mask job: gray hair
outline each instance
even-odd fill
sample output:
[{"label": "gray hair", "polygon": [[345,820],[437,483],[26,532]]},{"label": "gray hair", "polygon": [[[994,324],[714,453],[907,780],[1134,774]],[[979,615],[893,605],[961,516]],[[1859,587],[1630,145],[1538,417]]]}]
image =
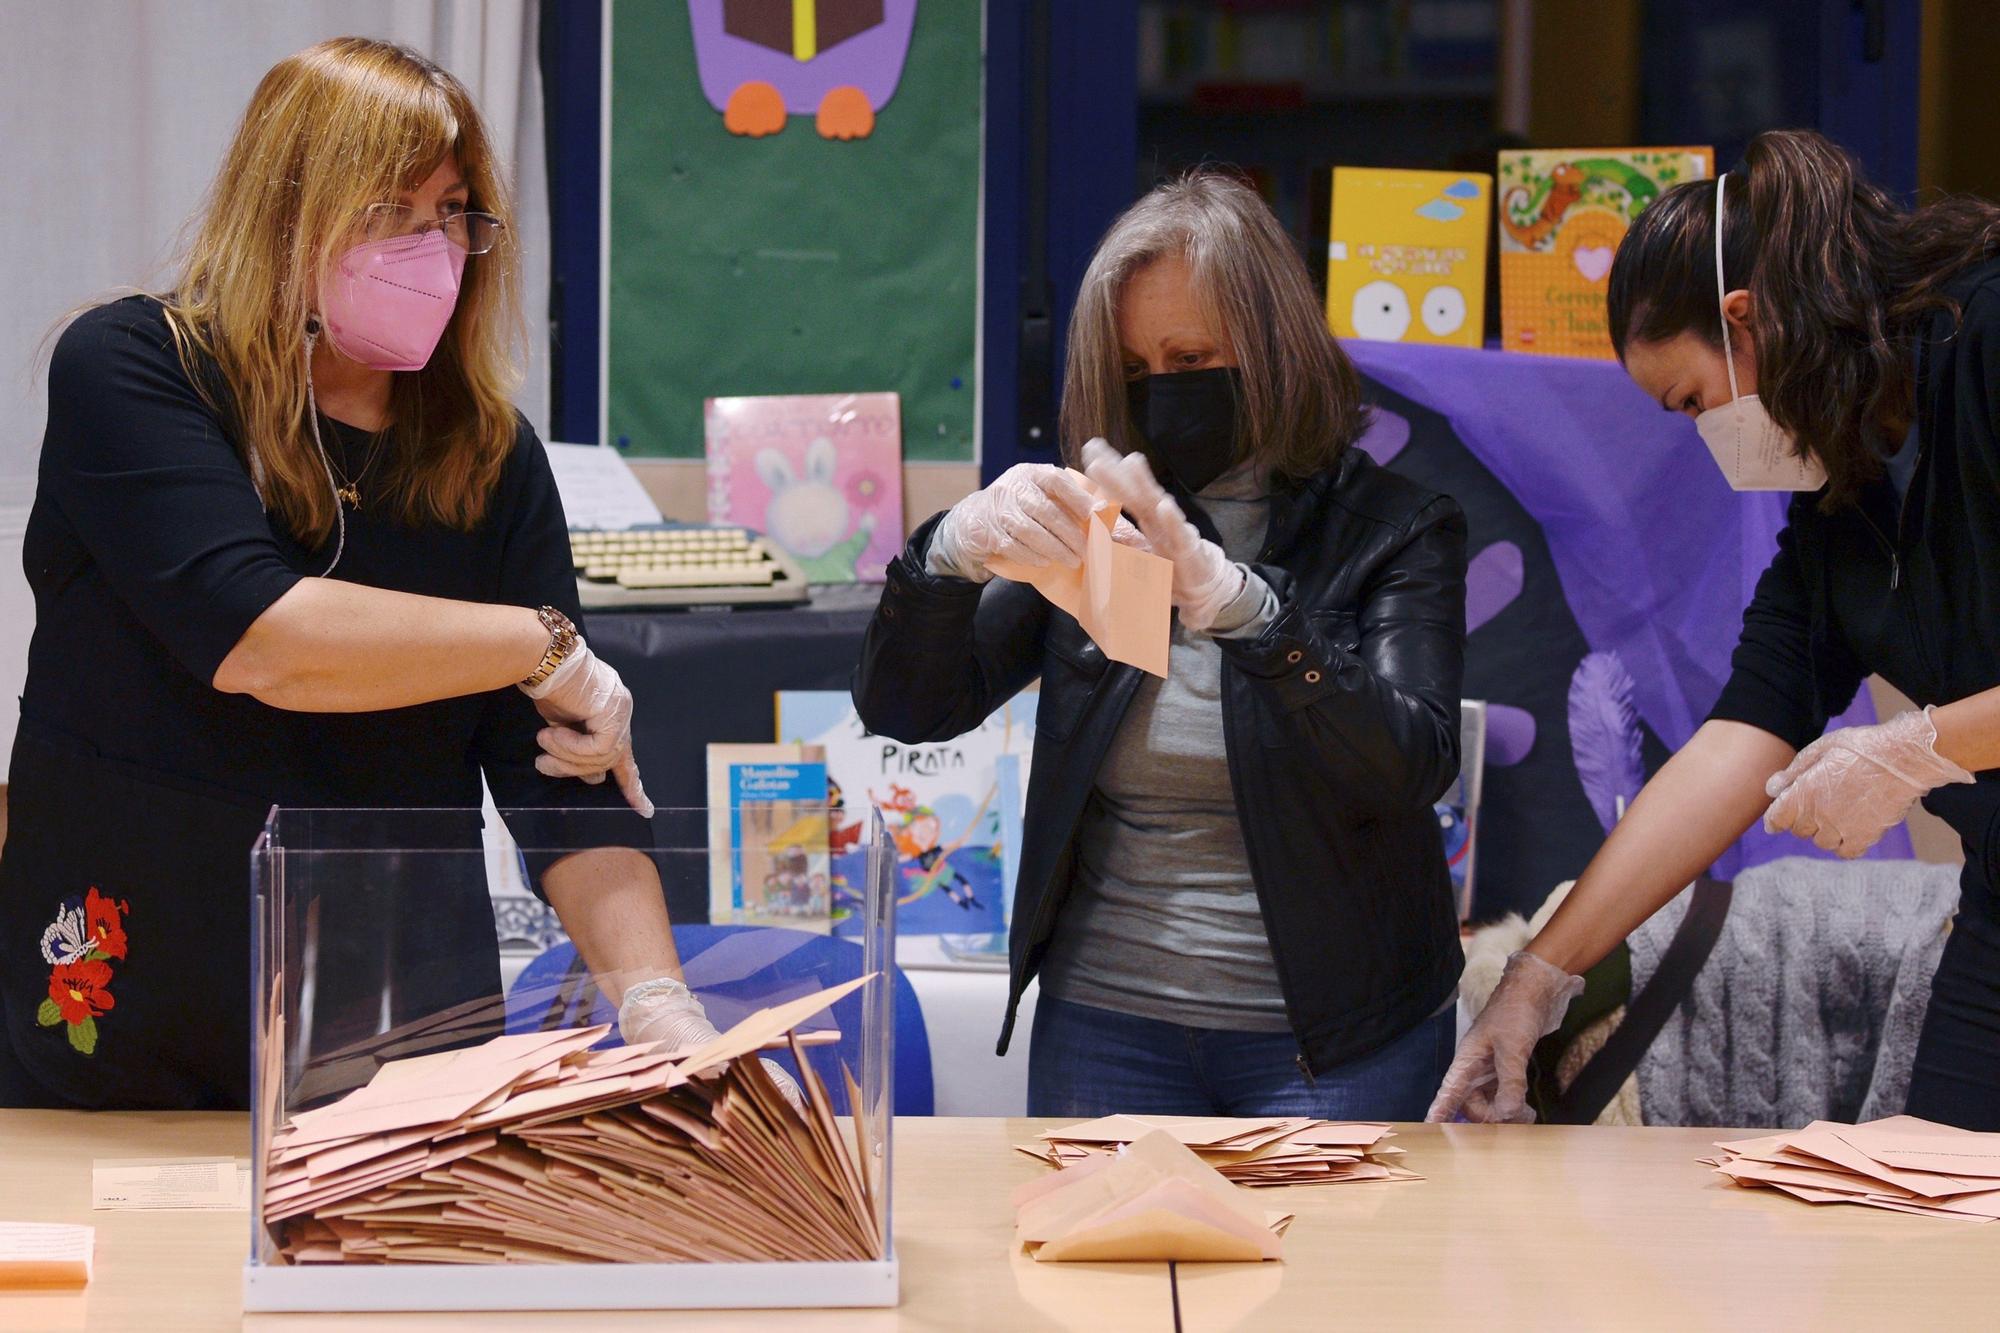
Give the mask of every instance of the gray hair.
[{"label": "gray hair", "polygon": [[1214,171],[1197,171],[1153,189],[1121,215],[1106,233],[1087,268],[1070,321],[1061,414],[1061,436],[1066,456],[1074,461],[1088,438],[1101,435],[1123,452],[1147,449],[1129,414],[1117,319],[1119,301],[1129,280],[1156,259],[1177,254],[1188,267],[1194,303],[1214,332],[1227,342],[1239,365],[1245,398],[1239,417],[1239,460],[1255,456],[1272,472],[1301,480],[1330,467],[1360,433],[1365,421],[1356,372],[1330,331],[1302,260],[1271,211],[1250,187]]}]

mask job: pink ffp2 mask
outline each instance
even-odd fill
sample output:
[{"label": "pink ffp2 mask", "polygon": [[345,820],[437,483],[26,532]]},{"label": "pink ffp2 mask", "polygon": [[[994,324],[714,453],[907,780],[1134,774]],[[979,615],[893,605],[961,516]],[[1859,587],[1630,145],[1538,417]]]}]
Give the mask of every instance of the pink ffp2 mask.
[{"label": "pink ffp2 mask", "polygon": [[428,362],[455,309],[467,254],[436,228],[413,237],[399,237],[357,245],[339,256],[321,290],[322,316],[333,344],[343,355],[377,370],[420,371]]}]

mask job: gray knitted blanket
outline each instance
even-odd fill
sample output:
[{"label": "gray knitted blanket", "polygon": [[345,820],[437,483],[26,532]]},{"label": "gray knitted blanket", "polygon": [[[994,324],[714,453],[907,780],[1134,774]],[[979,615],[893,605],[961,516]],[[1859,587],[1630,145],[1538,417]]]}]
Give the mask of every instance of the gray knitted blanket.
[{"label": "gray knitted blanket", "polygon": [[[1669,1020],[1637,1069],[1645,1124],[1793,1128],[1818,1118],[1857,1122],[1902,1112],[1930,984],[1958,898],[1959,868],[1908,861],[1833,862],[1797,856],[1754,867],[1737,878],[1726,924],[1690,995]],[[1630,937],[1634,994],[1649,983],[1687,908],[1684,892]]]}]

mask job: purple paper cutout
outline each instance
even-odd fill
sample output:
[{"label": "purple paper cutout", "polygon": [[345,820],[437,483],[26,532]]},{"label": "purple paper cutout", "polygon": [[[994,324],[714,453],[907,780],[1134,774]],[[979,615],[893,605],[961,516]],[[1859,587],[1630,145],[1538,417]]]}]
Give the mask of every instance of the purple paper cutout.
[{"label": "purple paper cutout", "polygon": [[[1684,746],[1725,684],[1744,609],[1775,550],[1789,495],[1730,491],[1687,418],[1662,412],[1615,362],[1345,339],[1341,344],[1362,374],[1447,418],[1457,436],[1542,527],[1569,607],[1592,650],[1617,652],[1633,675],[1638,713],[1671,750]],[[1769,835],[1757,826],[1715,864],[1722,879],[1783,855],[1832,856],[1789,834]],[[1868,855],[1892,859],[1913,856],[1907,829],[1899,824]],[[1866,689],[1830,728],[1876,721]]]},{"label": "purple paper cutout", "polygon": [[1378,407],[1370,409],[1370,426],[1356,442],[1356,446],[1363,450],[1379,465],[1385,466],[1407,446],[1411,432],[1409,422],[1398,414]]},{"label": "purple paper cutout", "polygon": [[790,115],[815,113],[826,94],[836,87],[854,86],[864,94],[871,108],[878,111],[891,99],[898,85],[910,45],[918,0],[884,0],[884,22],[826,49],[804,62],[727,33],[723,20],[723,0],[687,0],[702,93],[716,111],[723,112],[732,93],[745,82],[766,81],[778,90]]},{"label": "purple paper cutout", "polygon": [[1513,542],[1501,541],[1484,548],[1470,561],[1467,572],[1467,593],[1466,618],[1468,634],[1480,628],[1519,597],[1524,584],[1524,559],[1521,550]]},{"label": "purple paper cutout", "polygon": [[1567,719],[1573,762],[1584,792],[1607,835],[1645,783],[1642,734],[1632,702],[1632,679],[1615,653],[1589,653],[1579,663],[1569,685]]},{"label": "purple paper cutout", "polygon": [[1538,728],[1533,715],[1518,707],[1489,703],[1487,709],[1485,763],[1489,766],[1507,767],[1521,762],[1534,749]]}]

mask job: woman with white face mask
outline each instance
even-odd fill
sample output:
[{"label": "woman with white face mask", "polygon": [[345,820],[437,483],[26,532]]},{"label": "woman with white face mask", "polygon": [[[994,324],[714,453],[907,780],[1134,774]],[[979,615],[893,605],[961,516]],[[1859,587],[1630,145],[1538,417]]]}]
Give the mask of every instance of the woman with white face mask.
[{"label": "woman with white face mask", "polygon": [[[1518,955],[1464,1041],[1430,1114],[1435,1119],[1525,1120],[1526,1067],[1536,1040],[1556,1027],[1585,970],[1700,873],[1757,820],[1850,858],[1864,853],[1919,800],[1963,835],[1967,854],[1961,905],[1936,978],[1910,1084],[1909,1113],[1977,1130],[2000,1130],[2000,458],[2000,206],[1951,198],[1911,213],[1865,181],[1842,151],[1813,132],[1769,132],[1752,141],[1741,170],[1671,189],[1644,212],[1623,241],[1610,276],[1609,313],[1614,344],[1631,377],[1667,410],[1687,413],[1736,490],[1796,490],[1778,550],[1747,611],[1730,678],[1707,722],[1645,789],[1544,930]],[[1822,732],[1876,672],[1923,706],[1880,725]]]},{"label": "woman with white face mask", "polygon": [[[24,558],[38,609],[11,777],[11,822],[0,873],[0,1106],[243,1107],[249,1078],[249,852],[268,807],[478,807],[483,773],[502,807],[609,806],[651,815],[631,753],[631,695],[580,638],[566,526],[543,447],[509,401],[515,267],[502,174],[477,111],[460,82],[414,52],[382,42],[340,38],[282,60],[261,82],[234,137],[171,290],[90,308],[65,329],[50,360],[48,425]],[[714,1034],[681,983],[656,868],[642,853],[611,847],[557,859],[539,883],[615,999],[628,1035],[690,1042]],[[424,902],[395,905],[394,993],[421,1016],[498,991],[494,924],[482,877],[442,873]],[[649,845],[639,815],[604,816],[614,842]]]}]

